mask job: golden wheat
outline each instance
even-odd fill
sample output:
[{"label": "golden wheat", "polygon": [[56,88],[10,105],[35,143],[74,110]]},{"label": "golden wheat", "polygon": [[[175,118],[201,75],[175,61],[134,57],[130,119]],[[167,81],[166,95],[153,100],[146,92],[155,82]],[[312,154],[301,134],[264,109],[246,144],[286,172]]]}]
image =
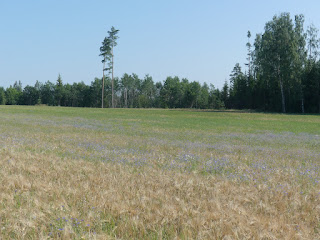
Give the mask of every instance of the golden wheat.
[{"label": "golden wheat", "polygon": [[[220,118],[233,119],[228,115],[203,115],[170,111],[150,111],[154,116],[144,120],[134,110],[127,112],[118,110],[112,111],[113,117],[100,110],[47,108],[50,114],[41,108],[11,108],[3,108],[0,121],[0,239],[291,239],[320,239],[319,152],[319,136],[310,134],[295,135],[290,133],[259,132],[261,126],[252,133],[235,133],[225,129],[223,120],[219,130],[209,124]],[[240,122],[254,117],[283,121],[286,116],[237,115]],[[320,123],[318,118],[309,118],[310,129]],[[182,122],[187,116],[191,121]],[[139,109],[139,114],[148,114]],[[61,112],[62,116],[54,116]],[[27,110],[32,113],[22,113]],[[268,127],[263,121],[263,126]]]},{"label": "golden wheat", "polygon": [[[320,235],[314,230],[318,227],[319,209],[319,199],[315,191],[306,197],[302,196],[293,189],[286,194],[279,192],[270,193],[263,185],[254,186],[249,183],[240,183],[211,176],[203,176],[193,173],[182,173],[149,169],[137,171],[122,165],[60,158],[27,152],[22,153],[3,149],[1,153],[0,174],[2,179],[0,188],[1,206],[1,234],[3,239],[9,238],[22,239],[46,239],[50,237],[68,239],[78,238],[99,239],[115,238],[156,239],[281,239],[313,239]],[[77,219],[82,226],[75,228],[71,219]],[[281,181],[285,177],[280,172],[275,181]]]}]

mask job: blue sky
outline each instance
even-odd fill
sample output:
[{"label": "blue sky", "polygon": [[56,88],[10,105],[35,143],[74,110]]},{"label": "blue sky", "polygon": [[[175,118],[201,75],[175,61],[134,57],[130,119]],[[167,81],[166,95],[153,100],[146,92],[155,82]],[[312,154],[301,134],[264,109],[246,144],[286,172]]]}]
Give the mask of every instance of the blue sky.
[{"label": "blue sky", "polygon": [[254,37],[256,33],[263,33],[264,26],[274,15],[283,12],[290,12],[292,17],[296,14],[304,14],[306,19],[306,26],[312,23],[320,29],[320,1],[274,0],[265,1],[249,0],[238,1],[232,0],[217,1],[211,0],[164,0],[160,1],[140,0],[119,0],[115,1],[101,0],[84,1],[80,0],[16,0],[8,1],[0,0],[0,86],[8,87],[18,80],[22,80],[23,86],[32,85],[38,80],[43,83],[48,80],[55,82],[60,72],[64,83],[70,83],[83,81],[88,85],[96,77],[101,77],[102,73],[101,57],[99,57],[99,48],[109,29],[113,26],[120,30],[118,44],[115,50],[115,76],[121,77],[125,73],[136,73],[142,78],[146,74],[150,74],[155,81],[163,81],[168,76],[174,76],[185,77],[192,81],[206,82],[220,88],[231,72],[234,65],[238,62],[243,66],[246,58],[246,34],[249,29]]}]

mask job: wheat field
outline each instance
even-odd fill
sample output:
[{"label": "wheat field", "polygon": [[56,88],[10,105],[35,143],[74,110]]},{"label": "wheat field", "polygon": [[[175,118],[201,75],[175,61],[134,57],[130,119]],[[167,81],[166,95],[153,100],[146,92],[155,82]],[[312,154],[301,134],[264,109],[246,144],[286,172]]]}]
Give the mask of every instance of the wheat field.
[{"label": "wheat field", "polygon": [[316,115],[291,115],[233,112],[216,112],[143,109],[84,109],[78,108],[0,106],[0,239],[320,239],[320,117]]}]

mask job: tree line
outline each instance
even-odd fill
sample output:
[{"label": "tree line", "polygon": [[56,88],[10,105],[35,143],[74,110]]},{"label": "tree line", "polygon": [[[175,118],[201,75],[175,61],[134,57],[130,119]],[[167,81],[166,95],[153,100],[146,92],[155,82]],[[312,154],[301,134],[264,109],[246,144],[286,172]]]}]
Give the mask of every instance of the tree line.
[{"label": "tree line", "polygon": [[[94,79],[89,86],[84,83],[63,84],[60,74],[55,84],[49,81],[42,83],[37,81],[35,85],[23,88],[20,81],[5,89],[0,87],[0,104],[14,105],[15,104],[26,105],[45,104],[53,106],[94,107],[141,108],[184,108],[217,109],[225,108],[232,109],[251,109],[275,112],[320,113],[320,70],[318,29],[311,25],[304,29],[304,15],[296,15],[293,20],[287,12],[273,17],[273,19],[265,24],[264,32],[256,35],[252,45],[251,40],[251,32],[248,30],[247,55],[244,73],[239,63],[235,64],[230,76],[221,89],[217,89],[211,84],[190,81],[186,78],[168,77],[162,82],[154,82],[151,76],[147,75],[143,78],[139,78],[137,74],[125,74],[120,78],[113,76],[113,49],[116,45],[118,30],[113,27],[108,32],[109,36],[105,38],[100,49],[100,54],[103,58],[103,77]],[[105,75],[105,71],[112,73],[111,77]]]},{"label": "tree line", "polygon": [[288,13],[282,13],[266,23],[264,33],[256,35],[253,45],[250,43],[251,35],[250,30],[248,34],[246,71],[243,73],[239,63],[236,64],[230,76],[230,81],[223,86],[224,91],[229,93],[224,103],[227,108],[245,109],[259,109],[264,111],[281,112],[320,113],[320,76],[319,45],[318,30],[312,25],[304,29],[304,15],[296,15],[293,20]]},{"label": "tree line", "polygon": [[[154,82],[151,76],[147,75],[143,78],[139,78],[137,74],[125,74],[120,78],[114,77],[114,99],[112,100],[112,79],[105,75],[104,94],[103,103],[105,107],[112,107],[112,102],[115,108],[199,108],[203,109],[208,108],[212,108],[219,109],[224,107],[223,95],[227,95],[212,85],[208,86],[206,83],[202,84],[195,81],[191,82],[185,78],[180,80],[179,77],[167,77],[164,82]],[[51,106],[86,107],[101,107],[102,103],[102,78],[95,78],[89,86],[83,82],[68,84],[64,84],[60,75],[55,83],[48,81],[44,83],[37,81],[34,86],[27,85],[23,89],[21,82],[16,82],[11,86],[6,89],[0,87],[0,104],[15,105],[30,105],[45,104]]]}]

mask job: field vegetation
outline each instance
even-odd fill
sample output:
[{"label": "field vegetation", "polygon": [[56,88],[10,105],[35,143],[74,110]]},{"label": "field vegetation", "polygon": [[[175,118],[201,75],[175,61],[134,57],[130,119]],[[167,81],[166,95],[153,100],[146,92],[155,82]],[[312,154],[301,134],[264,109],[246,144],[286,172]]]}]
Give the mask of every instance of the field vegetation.
[{"label": "field vegetation", "polygon": [[234,112],[172,110],[154,109],[99,109],[31,106],[0,106],[0,239],[320,239],[320,115],[292,115]]}]

